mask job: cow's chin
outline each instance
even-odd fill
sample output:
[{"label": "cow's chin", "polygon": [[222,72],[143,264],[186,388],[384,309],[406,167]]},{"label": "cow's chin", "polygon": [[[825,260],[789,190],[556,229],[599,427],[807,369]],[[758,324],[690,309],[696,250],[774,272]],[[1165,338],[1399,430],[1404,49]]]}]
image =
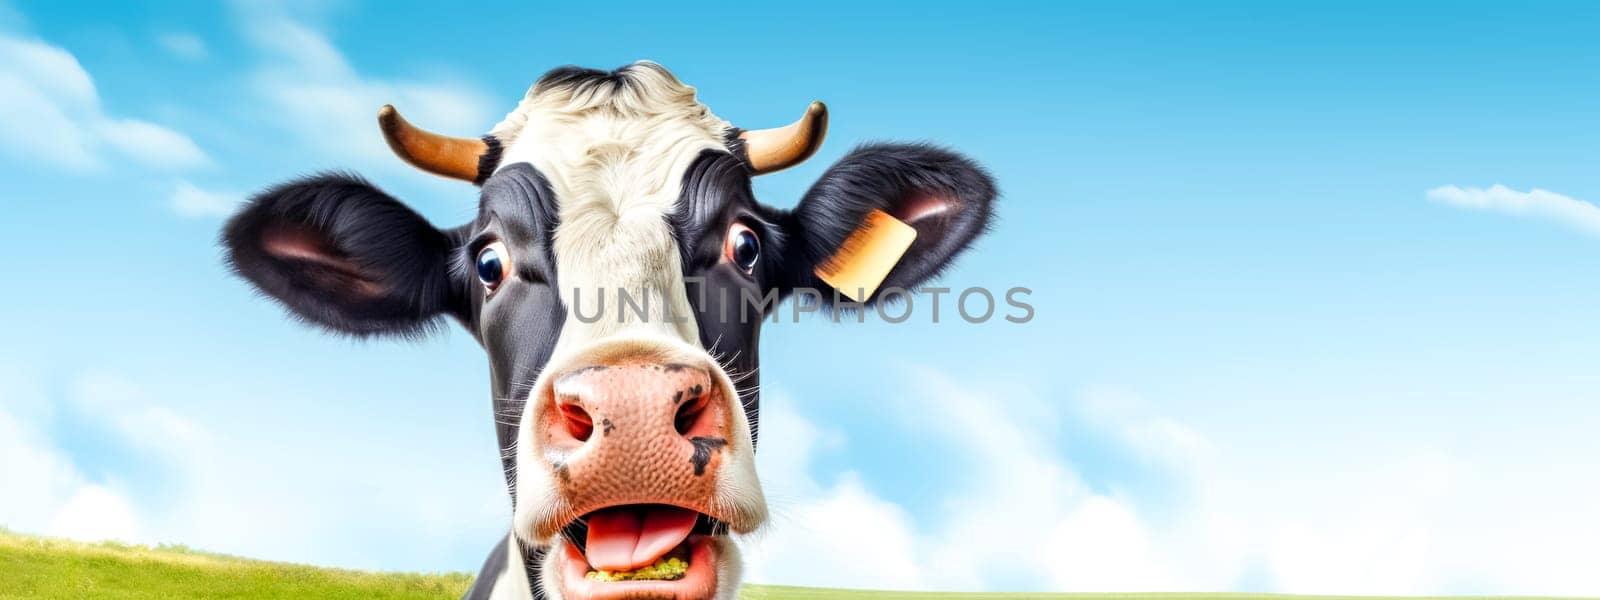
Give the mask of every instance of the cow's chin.
[{"label": "cow's chin", "polygon": [[708,599],[727,600],[735,599],[741,572],[738,548],[726,535],[695,533],[687,538],[666,556],[687,557],[688,568],[681,578],[670,580],[600,581],[589,578],[592,568],[577,546],[558,534],[554,539],[541,567],[541,585],[547,596],[559,600],[704,600]]}]

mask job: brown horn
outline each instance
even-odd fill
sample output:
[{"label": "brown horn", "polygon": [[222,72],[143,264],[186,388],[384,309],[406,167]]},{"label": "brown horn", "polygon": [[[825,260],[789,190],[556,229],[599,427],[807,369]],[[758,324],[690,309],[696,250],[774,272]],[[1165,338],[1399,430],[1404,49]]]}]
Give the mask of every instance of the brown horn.
[{"label": "brown horn", "polygon": [[828,121],[827,107],[820,101],[813,101],[801,118],[793,123],[777,128],[743,131],[739,136],[743,141],[749,165],[756,175],[766,174],[797,165],[814,155],[820,149],[826,133]]},{"label": "brown horn", "polygon": [[489,152],[489,145],[481,139],[448,137],[417,128],[401,117],[393,106],[386,104],[378,112],[379,125],[388,144],[395,154],[408,163],[422,170],[439,175],[480,184],[480,158]]}]

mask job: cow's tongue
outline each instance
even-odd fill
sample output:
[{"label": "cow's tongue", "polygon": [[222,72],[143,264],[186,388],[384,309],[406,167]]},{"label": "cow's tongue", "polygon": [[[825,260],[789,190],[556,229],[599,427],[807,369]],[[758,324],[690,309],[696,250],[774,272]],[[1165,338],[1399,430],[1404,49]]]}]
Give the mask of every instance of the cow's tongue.
[{"label": "cow's tongue", "polygon": [[696,524],[697,512],[669,506],[652,505],[648,506],[627,506],[604,509],[591,514],[588,519],[588,531],[585,549],[586,558],[592,568],[613,571],[625,571],[648,565],[667,553],[688,537]]}]

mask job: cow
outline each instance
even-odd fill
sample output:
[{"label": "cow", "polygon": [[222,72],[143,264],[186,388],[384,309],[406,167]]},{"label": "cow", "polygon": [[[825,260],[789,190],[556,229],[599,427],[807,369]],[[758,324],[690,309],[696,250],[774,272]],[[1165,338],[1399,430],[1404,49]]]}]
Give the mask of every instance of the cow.
[{"label": "cow", "polygon": [[[814,101],[796,123],[772,129],[741,130],[711,113],[691,88],[657,63],[641,61],[612,71],[562,67],[542,75],[505,119],[480,138],[457,138],[418,129],[387,104],[379,110],[379,127],[395,154],[418,169],[479,185],[476,219],[457,227],[439,229],[401,202],[354,174],[327,172],[289,181],[252,196],[227,223],[220,238],[232,270],[301,321],[342,335],[416,338],[453,319],[473,335],[487,353],[498,442],[514,515],[510,529],[487,558],[467,598],[733,598],[740,582],[739,552],[729,536],[758,530],[768,515],[754,463],[759,411],[758,340],[764,317],[800,289],[820,311],[861,310],[884,298],[883,290],[853,303],[818,276],[818,269],[873,215],[886,214],[916,230],[914,239],[877,289],[911,289],[939,273],[987,229],[997,191],[992,177],[973,160],[928,144],[874,143],[858,146],[829,168],[791,210],[757,202],[751,178],[794,166],[816,153],[827,129],[827,108]],[[607,298],[620,305],[628,295],[629,310],[605,309]]]}]

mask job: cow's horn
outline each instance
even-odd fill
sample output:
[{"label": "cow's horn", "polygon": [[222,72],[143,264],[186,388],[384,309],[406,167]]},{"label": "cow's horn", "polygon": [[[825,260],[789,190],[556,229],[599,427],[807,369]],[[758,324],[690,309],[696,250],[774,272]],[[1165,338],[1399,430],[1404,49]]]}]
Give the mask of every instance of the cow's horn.
[{"label": "cow's horn", "polygon": [[826,134],[828,119],[826,106],[821,101],[813,101],[800,119],[786,126],[768,129],[743,131],[738,137],[743,140],[750,167],[757,175],[769,173],[797,165],[814,155],[820,147]]},{"label": "cow's horn", "polygon": [[388,144],[395,154],[408,163],[422,170],[439,175],[481,184],[483,174],[480,168],[481,159],[491,150],[488,144],[482,139],[448,137],[417,128],[403,118],[393,106],[386,104],[379,109],[378,116],[379,125]]}]

